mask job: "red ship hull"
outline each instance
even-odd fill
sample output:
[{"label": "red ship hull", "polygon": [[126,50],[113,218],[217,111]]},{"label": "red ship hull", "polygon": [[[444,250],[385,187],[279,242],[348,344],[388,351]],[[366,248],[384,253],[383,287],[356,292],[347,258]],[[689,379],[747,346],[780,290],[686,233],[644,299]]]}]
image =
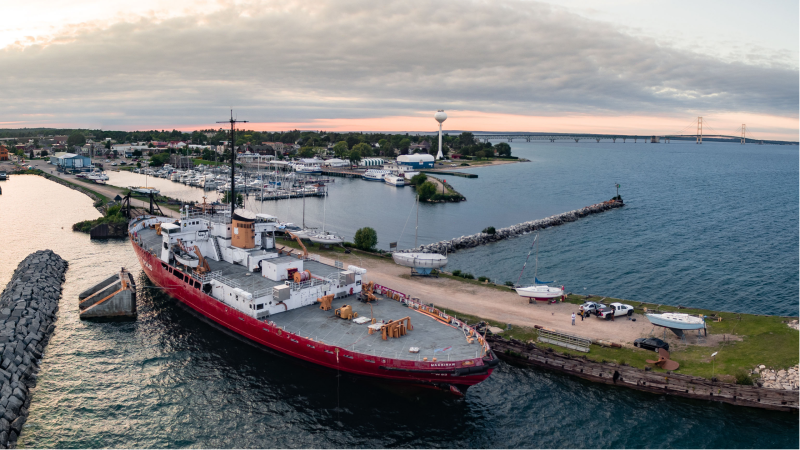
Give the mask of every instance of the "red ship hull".
[{"label": "red ship hull", "polygon": [[376,357],[333,346],[288,332],[270,323],[257,320],[223,304],[186,281],[180,281],[164,268],[159,258],[144,249],[132,240],[133,247],[145,273],[152,282],[161,287],[169,294],[196,312],[228,330],[257,343],[279,352],[311,363],[361,376],[373,377],[391,381],[427,385],[450,390],[452,385],[463,390],[488,378],[499,361],[490,350],[487,357],[458,361],[428,362]]}]

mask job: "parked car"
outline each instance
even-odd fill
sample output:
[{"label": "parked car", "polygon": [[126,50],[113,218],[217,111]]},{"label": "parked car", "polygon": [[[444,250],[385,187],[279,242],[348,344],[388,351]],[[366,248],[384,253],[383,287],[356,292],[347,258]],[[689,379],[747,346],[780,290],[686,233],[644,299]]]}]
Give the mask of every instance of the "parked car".
[{"label": "parked car", "polygon": [[583,303],[579,308],[579,310],[584,312],[584,315],[593,314],[597,315],[599,310],[607,307],[604,304],[590,301]]},{"label": "parked car", "polygon": [[604,319],[609,320],[615,317],[626,316],[624,315],[631,316],[633,313],[634,308],[630,305],[618,303],[611,303],[608,307],[602,308],[598,310],[597,316]]},{"label": "parked car", "polygon": [[634,341],[634,346],[640,348],[657,352],[659,348],[669,351],[669,344],[661,339],[655,338],[639,338]]}]

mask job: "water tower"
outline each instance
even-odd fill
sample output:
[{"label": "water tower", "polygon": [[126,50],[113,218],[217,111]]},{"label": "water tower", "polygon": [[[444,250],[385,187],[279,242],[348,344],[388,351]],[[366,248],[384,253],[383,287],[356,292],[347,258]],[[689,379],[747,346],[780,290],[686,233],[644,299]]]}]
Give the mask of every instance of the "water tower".
[{"label": "water tower", "polygon": [[435,113],[434,117],[439,123],[439,133],[438,148],[438,152],[436,156],[436,160],[443,159],[442,144],[442,124],[447,118],[446,114],[443,110],[439,110]]}]

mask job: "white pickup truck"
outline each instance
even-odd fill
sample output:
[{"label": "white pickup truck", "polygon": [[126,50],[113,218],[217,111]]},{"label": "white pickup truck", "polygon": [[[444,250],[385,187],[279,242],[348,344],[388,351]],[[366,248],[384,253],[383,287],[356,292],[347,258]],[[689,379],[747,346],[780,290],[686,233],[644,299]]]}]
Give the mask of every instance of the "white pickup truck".
[{"label": "white pickup truck", "polygon": [[630,316],[633,314],[634,308],[630,305],[618,303],[612,303],[608,306],[597,311],[597,316],[604,319],[609,320],[615,317],[626,316],[624,315]]}]

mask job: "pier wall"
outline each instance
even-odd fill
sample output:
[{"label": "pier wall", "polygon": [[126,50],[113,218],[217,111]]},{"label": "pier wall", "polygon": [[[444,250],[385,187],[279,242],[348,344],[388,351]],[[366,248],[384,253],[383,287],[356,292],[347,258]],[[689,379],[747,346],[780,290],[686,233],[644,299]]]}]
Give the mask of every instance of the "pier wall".
[{"label": "pier wall", "polygon": [[513,339],[509,340],[496,336],[487,336],[487,340],[498,357],[510,363],[539,367],[579,377],[590,381],[634,389],[661,395],[671,395],[702,400],[722,402],[736,405],[791,412],[798,412],[798,403],[799,397],[796,391],[771,389],[713,381],[704,378],[674,373],[649,371],[613,363],[601,363],[590,361],[584,358],[561,354],[539,347],[532,343],[526,343]]},{"label": "pier wall", "polygon": [[14,447],[26,420],[31,399],[30,390],[35,384],[35,377],[40,359],[55,327],[56,314],[68,263],[49,249],[30,254],[20,263],[0,297],[0,448]]},{"label": "pier wall", "polygon": [[541,219],[527,222],[496,230],[495,234],[479,233],[421,246],[413,249],[404,250],[400,252],[447,253],[451,253],[460,249],[472,248],[506,239],[534,231],[575,221],[586,216],[599,213],[624,206],[623,200],[611,200]]}]

